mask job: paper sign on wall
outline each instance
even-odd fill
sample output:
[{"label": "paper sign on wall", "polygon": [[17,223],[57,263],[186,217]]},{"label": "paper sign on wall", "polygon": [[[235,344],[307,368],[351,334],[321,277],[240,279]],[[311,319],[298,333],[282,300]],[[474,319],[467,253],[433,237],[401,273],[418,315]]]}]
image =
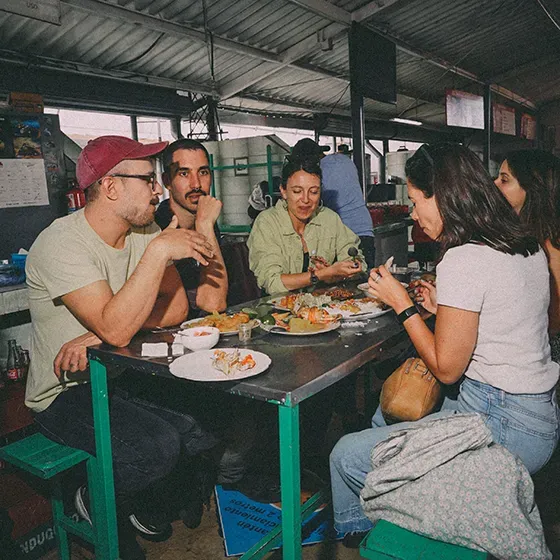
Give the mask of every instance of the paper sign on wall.
[{"label": "paper sign on wall", "polygon": [[515,109],[499,103],[493,103],[493,128],[494,132],[504,134],[515,136],[516,134],[516,118]]},{"label": "paper sign on wall", "polygon": [[41,206],[49,204],[47,185],[44,162],[44,159],[0,159],[0,208],[22,207],[29,206]]},{"label": "paper sign on wall", "polygon": [[537,136],[537,126],[536,119],[529,114],[523,113],[521,119],[521,137],[530,140],[535,140]]},{"label": "paper sign on wall", "polygon": [[483,97],[466,92],[457,90],[446,90],[446,120],[448,126],[452,126],[465,127],[479,129],[484,129],[484,101]]}]

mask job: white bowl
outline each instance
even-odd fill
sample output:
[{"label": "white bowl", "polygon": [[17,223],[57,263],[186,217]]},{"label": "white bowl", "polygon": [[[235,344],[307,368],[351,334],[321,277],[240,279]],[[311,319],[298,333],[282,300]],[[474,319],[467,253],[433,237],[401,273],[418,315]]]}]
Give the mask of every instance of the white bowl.
[{"label": "white bowl", "polygon": [[191,351],[210,349],[216,345],[220,336],[220,332],[218,328],[212,327],[195,327],[183,330],[178,333],[181,337],[182,344]]}]

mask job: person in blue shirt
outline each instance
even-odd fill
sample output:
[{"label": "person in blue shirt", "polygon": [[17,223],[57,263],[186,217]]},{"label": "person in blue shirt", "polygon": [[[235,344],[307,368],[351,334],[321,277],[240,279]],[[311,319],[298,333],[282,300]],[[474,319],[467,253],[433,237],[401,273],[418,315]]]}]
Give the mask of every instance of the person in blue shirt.
[{"label": "person in blue shirt", "polygon": [[320,146],[308,137],[297,142],[292,150],[292,154],[300,155],[305,154],[319,158],[322,172],[322,201],[325,206],[338,213],[344,224],[360,237],[360,250],[361,248],[369,270],[375,266],[375,250],[372,220],[366,205],[356,166],[347,154],[340,153],[325,155],[325,151],[329,149],[328,147]]}]

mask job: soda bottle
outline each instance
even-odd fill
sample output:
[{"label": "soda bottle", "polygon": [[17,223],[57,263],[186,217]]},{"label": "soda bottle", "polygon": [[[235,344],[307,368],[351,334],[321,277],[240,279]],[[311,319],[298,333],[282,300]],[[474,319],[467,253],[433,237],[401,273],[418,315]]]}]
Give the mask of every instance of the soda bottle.
[{"label": "soda bottle", "polygon": [[13,339],[8,341],[8,355],[6,367],[6,375],[7,381],[12,382],[18,381],[19,377],[19,362],[16,341],[17,340]]}]

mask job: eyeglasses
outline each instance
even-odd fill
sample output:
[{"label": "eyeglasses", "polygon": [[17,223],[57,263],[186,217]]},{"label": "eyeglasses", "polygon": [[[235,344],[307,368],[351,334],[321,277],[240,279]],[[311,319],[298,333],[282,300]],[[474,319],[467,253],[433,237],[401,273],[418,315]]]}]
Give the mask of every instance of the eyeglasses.
[{"label": "eyeglasses", "polygon": [[130,174],[115,174],[109,175],[113,177],[127,178],[131,178],[140,179],[146,181],[150,185],[152,190],[154,190],[157,177],[156,173],[152,172],[151,174],[142,175]]}]

